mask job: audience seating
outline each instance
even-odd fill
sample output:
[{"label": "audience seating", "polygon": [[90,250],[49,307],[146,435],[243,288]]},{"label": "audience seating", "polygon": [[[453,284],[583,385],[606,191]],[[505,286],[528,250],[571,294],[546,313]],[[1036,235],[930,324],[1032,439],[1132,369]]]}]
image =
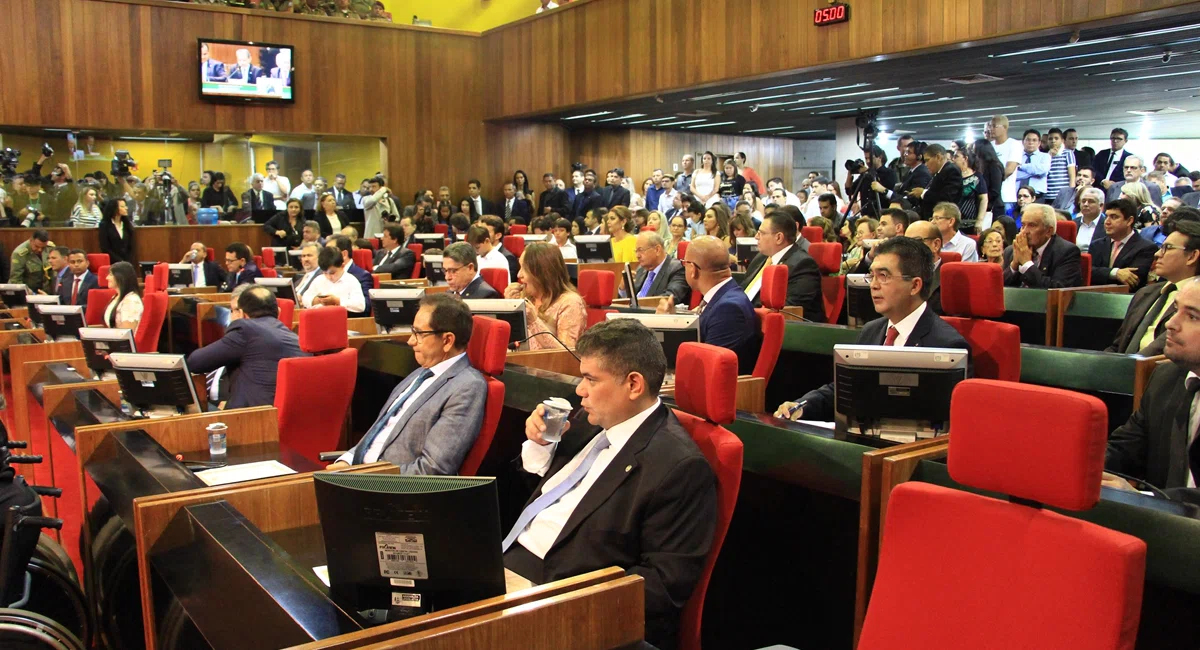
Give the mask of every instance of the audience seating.
[{"label": "audience seating", "polygon": [[442,223],[435,223],[433,227],[435,233],[446,235],[450,234],[449,233],[449,225]]},{"label": "audience seating", "polygon": [[824,229],[818,226],[803,226],[801,229],[801,237],[807,240],[812,244],[824,243]]},{"label": "audience seating", "polygon": [[366,249],[357,249],[352,251],[352,260],[355,265],[368,271],[368,272],[373,270],[373,251]]},{"label": "audience seating", "polygon": [[481,316],[473,316],[473,330],[468,344],[467,353],[471,365],[485,375],[487,391],[485,414],[478,436],[459,469],[459,476],[475,476],[488,451],[497,429],[505,397],[505,385],[496,378],[504,371],[511,327],[508,322]]},{"label": "audience seating", "polygon": [[[498,292],[502,297],[506,287],[505,280],[508,273],[508,269],[496,268],[485,268],[480,270],[482,280]],[[515,277],[510,280],[515,281]]]},{"label": "audience seating", "polygon": [[840,244],[834,243],[827,243],[818,242],[810,244],[809,253],[816,261],[820,270],[823,302],[825,309],[825,318],[827,323],[837,323],[840,317],[846,297],[846,287],[845,276],[839,275],[842,257]]},{"label": "audience seating", "polygon": [[[415,254],[415,262],[411,276],[412,279],[416,279],[422,277],[423,273],[423,254],[424,248],[422,244],[410,244],[406,247]],[[400,278],[392,278],[395,279],[402,279]]]},{"label": "audience seating", "polygon": [[100,266],[98,271],[96,271],[98,282],[101,287],[107,287],[107,276],[112,265],[107,265]]},{"label": "audience seating", "polygon": [[578,290],[588,308],[587,328],[604,321],[609,313],[617,313],[617,310],[607,308],[612,304],[616,280],[616,275],[613,271],[590,269],[579,270],[578,279]]},{"label": "audience seating", "polygon": [[1021,368],[1020,329],[1018,325],[986,319],[997,319],[1004,316],[1003,271],[1000,265],[955,262],[943,265],[941,269],[941,298],[945,321],[957,330],[971,346],[975,377],[1016,382],[1020,380]]},{"label": "audience seating", "polygon": [[1091,286],[1092,262],[1092,257],[1090,253],[1082,252],[1080,261],[1083,281],[1083,286]]},{"label": "audience seating", "polygon": [[515,224],[509,227],[509,233],[512,235],[521,235],[528,234],[528,225]]},{"label": "audience seating", "polygon": [[[348,346],[349,333],[347,324],[348,316],[345,307],[321,307],[301,310],[298,333],[301,348],[306,351],[316,353],[344,348]],[[325,447],[326,451],[335,447]]]},{"label": "audience seating", "polygon": [[526,242],[522,237],[514,235],[509,235],[502,238],[502,245],[507,249],[515,256],[520,257],[524,250]]},{"label": "audience seating", "polygon": [[1075,242],[1077,237],[1078,229],[1078,225],[1072,220],[1063,220],[1061,219],[1056,222],[1056,234],[1069,242]]},{"label": "audience seating", "polygon": [[682,260],[686,258],[686,251],[691,242],[683,241],[678,244],[677,248],[676,259],[678,260]]},{"label": "audience seating", "polygon": [[263,247],[261,250],[261,255],[263,262],[263,269],[267,268],[274,269],[276,265],[275,254],[274,250],[269,247]]},{"label": "audience seating", "polygon": [[152,274],[145,276],[143,283],[143,296],[158,292],[158,283],[155,275]]},{"label": "audience seating", "polygon": [[104,253],[88,253],[86,256],[89,265],[88,268],[99,275],[98,269],[111,265],[110,256]]},{"label": "audience seating", "polygon": [[[1010,496],[1008,501],[927,483],[906,482],[893,489],[888,499],[878,570],[857,649],[926,648],[1110,650],[1133,649],[1140,615],[1147,545],[1135,537],[1048,510],[1044,506],[1073,511],[1088,510],[1098,503],[1107,434],[1106,406],[1096,397],[1052,388],[978,379],[960,382],[952,397],[948,460],[949,477],[968,488]],[[1021,427],[996,414],[997,405],[1021,404]]]},{"label": "audience seating", "polygon": [[955,252],[941,252],[939,253],[941,264],[943,265],[960,262],[962,261],[962,254]]},{"label": "audience seating", "polygon": [[102,288],[104,289],[90,289],[87,296],[87,305],[85,313],[85,323],[89,326],[96,326],[103,325],[105,312],[109,303],[115,298],[117,291],[113,289]]},{"label": "audience seating", "polygon": [[[135,336],[135,345],[138,352],[156,352],[167,313],[167,295],[164,291],[145,292],[142,298],[144,308]],[[154,278],[147,278],[148,283]]]},{"label": "audience seating", "polygon": [[[381,288],[381,282],[380,275],[375,273],[371,273],[372,281],[372,288],[377,289]],[[368,301],[371,296],[367,296]]]},{"label": "audience seating", "polygon": [[738,361],[735,353],[727,349],[699,343],[683,343],[677,353],[675,398],[679,408],[673,412],[707,459],[716,478],[717,514],[712,544],[706,559],[704,569],[682,613],[678,648],[682,650],[701,650],[701,621],[707,587],[730,524],[738,496],[743,463],[743,442],[721,425],[733,422],[736,417],[735,392],[729,389],[736,383]]},{"label": "audience seating", "polygon": [[216,258],[214,248],[212,247],[206,247],[207,256],[206,260],[212,261],[219,265],[223,268],[223,264],[224,260]]},{"label": "audience seating", "polygon": [[265,278],[277,278],[278,274],[277,269],[272,267],[265,267],[261,269],[262,276]]},{"label": "audience seating", "polygon": [[278,318],[285,326],[291,329],[294,323],[295,302],[288,299],[278,298],[277,302],[279,310]]},{"label": "audience seating", "polygon": [[347,311],[339,306],[301,310],[299,340],[301,349],[316,356],[285,359],[279,362],[274,405],[278,413],[278,429],[281,443],[314,461],[319,461],[319,453],[337,447],[355,387],[358,351],[347,347]]},{"label": "audience seating", "polygon": [[253,255],[253,261],[256,266],[260,269],[264,268],[263,255]]}]

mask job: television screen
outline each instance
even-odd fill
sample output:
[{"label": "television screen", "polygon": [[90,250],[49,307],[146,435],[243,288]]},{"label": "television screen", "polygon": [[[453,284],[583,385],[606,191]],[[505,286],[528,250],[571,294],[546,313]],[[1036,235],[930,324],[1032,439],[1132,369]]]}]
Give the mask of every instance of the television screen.
[{"label": "television screen", "polygon": [[240,103],[251,102],[274,103],[294,103],[294,62],[292,46],[250,42],[200,39],[198,44],[200,68],[199,83],[202,98],[211,101]]}]

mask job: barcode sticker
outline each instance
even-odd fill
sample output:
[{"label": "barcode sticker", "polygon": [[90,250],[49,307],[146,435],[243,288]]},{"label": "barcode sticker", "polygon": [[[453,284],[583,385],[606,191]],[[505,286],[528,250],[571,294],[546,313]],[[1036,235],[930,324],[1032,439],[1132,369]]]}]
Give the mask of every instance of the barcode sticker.
[{"label": "barcode sticker", "polygon": [[424,540],[423,534],[397,534],[376,532],[377,550],[381,576],[388,578],[419,579],[429,579]]},{"label": "barcode sticker", "polygon": [[394,606],[420,608],[422,598],[420,594],[392,592],[391,597],[391,604]]}]

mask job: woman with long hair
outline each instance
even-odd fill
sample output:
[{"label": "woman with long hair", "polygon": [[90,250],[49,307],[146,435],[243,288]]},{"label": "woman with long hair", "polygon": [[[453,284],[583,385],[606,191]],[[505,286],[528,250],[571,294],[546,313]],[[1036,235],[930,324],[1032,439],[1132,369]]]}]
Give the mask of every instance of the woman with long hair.
[{"label": "woman with long hair", "polygon": [[95,228],[100,224],[103,216],[99,201],[99,191],[94,187],[89,187],[84,188],[78,195],[78,199],[72,209],[71,222],[74,227],[89,228]]},{"label": "woman with long hair", "polygon": [[[302,241],[302,235],[304,220],[301,200],[297,198],[290,198],[286,204],[286,210],[278,212],[265,222],[261,228],[271,237],[271,247],[285,247],[290,250],[299,247]],[[316,219],[322,228],[322,235],[327,236],[323,229],[327,226],[332,226],[328,222],[322,223],[320,219]],[[321,200],[325,202],[325,197],[334,198],[332,194],[325,194]]]},{"label": "woman with long hair", "polygon": [[761,223],[764,216],[765,208],[759,196],[754,191],[754,187],[750,184],[746,182],[741,195],[741,199],[749,204],[751,218],[757,223]]},{"label": "woman with long hair", "polygon": [[605,224],[607,232],[611,237],[610,241],[613,253],[613,262],[619,262],[636,263],[636,238],[630,232],[633,219],[632,212],[624,206],[614,206],[605,216]]},{"label": "woman with long hair", "polygon": [[718,202],[707,209],[704,215],[702,223],[705,230],[704,234],[715,237],[723,241],[727,249],[732,247],[729,235],[730,232],[729,225],[731,218],[728,208],[722,203]]},{"label": "woman with long hair", "polygon": [[1150,225],[1158,223],[1161,213],[1158,207],[1153,204],[1147,186],[1141,181],[1127,182],[1120,188],[1120,197],[1132,201],[1137,209],[1135,221],[1135,228],[1139,230]]},{"label": "woman with long hair", "polygon": [[530,190],[527,177],[524,171],[517,169],[513,175],[513,184],[516,191],[520,193],[521,197],[528,199],[530,194]]},{"label": "woman with long hair", "polygon": [[478,215],[475,215],[474,203],[469,199],[464,197],[460,200],[459,204],[458,213],[467,216],[469,222],[473,223],[477,218]]},{"label": "woman with long hair", "polygon": [[665,222],[662,214],[659,211],[655,210],[649,213],[646,217],[646,223],[644,228],[648,228],[658,233],[665,238],[666,237]]},{"label": "woman with long hair", "polygon": [[722,200],[728,206],[732,207],[730,203],[735,203],[740,197],[746,185],[744,177],[739,173],[737,165],[733,158],[729,158],[724,161],[722,168],[718,190]]},{"label": "woman with long hair", "polygon": [[688,190],[693,196],[707,207],[718,200],[718,189],[717,182],[718,172],[715,155],[710,151],[705,151],[702,156],[700,166],[693,172],[691,184]]},{"label": "woman with long hair", "polygon": [[980,232],[990,228],[993,219],[998,216],[1005,215],[1005,205],[1001,198],[1001,186],[1004,180],[1005,165],[1001,162],[993,146],[988,140],[982,138],[977,140],[972,144],[971,151],[975,157],[972,167],[986,185],[987,191],[987,210],[979,213],[977,217],[977,226]]},{"label": "woman with long hair", "polygon": [[[527,245],[520,257],[520,270],[517,277],[517,282],[509,284],[504,293],[506,299],[523,299],[526,303],[526,336],[534,337],[528,340],[529,349],[534,350],[544,349],[573,348],[587,326],[587,305],[571,283],[563,257],[555,245],[548,243],[536,242]],[[548,336],[536,336],[542,332],[552,333],[558,340]]]},{"label": "woman with long hair", "polygon": [[238,209],[238,200],[226,183],[225,175],[221,172],[212,172],[210,186],[203,189],[201,197],[201,207],[215,207],[222,219],[226,220],[230,219],[230,215]]},{"label": "woman with long hair", "polygon": [[107,327],[112,328],[131,329],[136,333],[144,308],[139,289],[136,273],[132,264],[128,262],[123,261],[111,265],[106,279],[107,287],[117,292],[106,308],[104,316],[104,322]]},{"label": "woman with long hair", "polygon": [[838,236],[835,230],[832,222],[824,217],[818,215],[813,217],[808,220],[808,225],[822,228],[823,236],[823,242],[830,243],[838,242]]},{"label": "woman with long hair", "polygon": [[327,237],[340,232],[346,223],[344,213],[337,208],[336,198],[330,192],[319,197],[314,220],[320,225],[322,237]]},{"label": "woman with long hair", "polygon": [[989,186],[984,178],[978,174],[975,168],[977,161],[975,154],[967,148],[965,144],[960,143],[953,155],[952,161],[960,170],[963,180],[961,197],[958,204],[962,217],[960,223],[960,230],[973,233],[977,232],[976,225],[979,215],[987,214],[989,205],[988,194]]},{"label": "woman with long hair", "polygon": [[128,211],[127,202],[122,197],[104,202],[102,217],[98,228],[99,248],[101,252],[109,255],[111,263],[135,261],[134,246],[135,229]]},{"label": "woman with long hair", "polygon": [[686,237],[688,230],[687,221],[682,215],[676,215],[670,218],[668,226],[668,233],[663,233],[664,245],[665,250],[668,255],[678,257],[678,249],[681,242],[686,241]]},{"label": "woman with long hair", "polygon": [[736,244],[736,238],[753,238],[756,234],[756,230],[748,214],[740,213],[734,213],[729,223],[730,233],[730,239]]},{"label": "woman with long hair", "polygon": [[448,224],[453,213],[453,207],[451,203],[444,201],[440,201],[437,206],[437,215],[436,222],[440,224]]},{"label": "woman with long hair", "polygon": [[842,264],[842,274],[850,273],[859,266],[865,254],[865,249],[862,242],[876,237],[876,231],[878,227],[878,221],[870,217],[862,216],[855,223],[855,232],[845,260]]}]

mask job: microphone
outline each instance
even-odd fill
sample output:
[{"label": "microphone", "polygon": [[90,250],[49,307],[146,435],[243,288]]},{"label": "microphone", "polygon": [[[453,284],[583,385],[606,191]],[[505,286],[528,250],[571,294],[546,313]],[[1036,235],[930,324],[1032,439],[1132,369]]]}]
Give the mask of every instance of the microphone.
[{"label": "microphone", "polygon": [[548,331],[542,331],[534,334],[514,343],[510,344],[510,349],[516,350],[520,345],[538,336],[547,335],[553,338],[578,361],[582,360],[579,357],[554,334]]}]

